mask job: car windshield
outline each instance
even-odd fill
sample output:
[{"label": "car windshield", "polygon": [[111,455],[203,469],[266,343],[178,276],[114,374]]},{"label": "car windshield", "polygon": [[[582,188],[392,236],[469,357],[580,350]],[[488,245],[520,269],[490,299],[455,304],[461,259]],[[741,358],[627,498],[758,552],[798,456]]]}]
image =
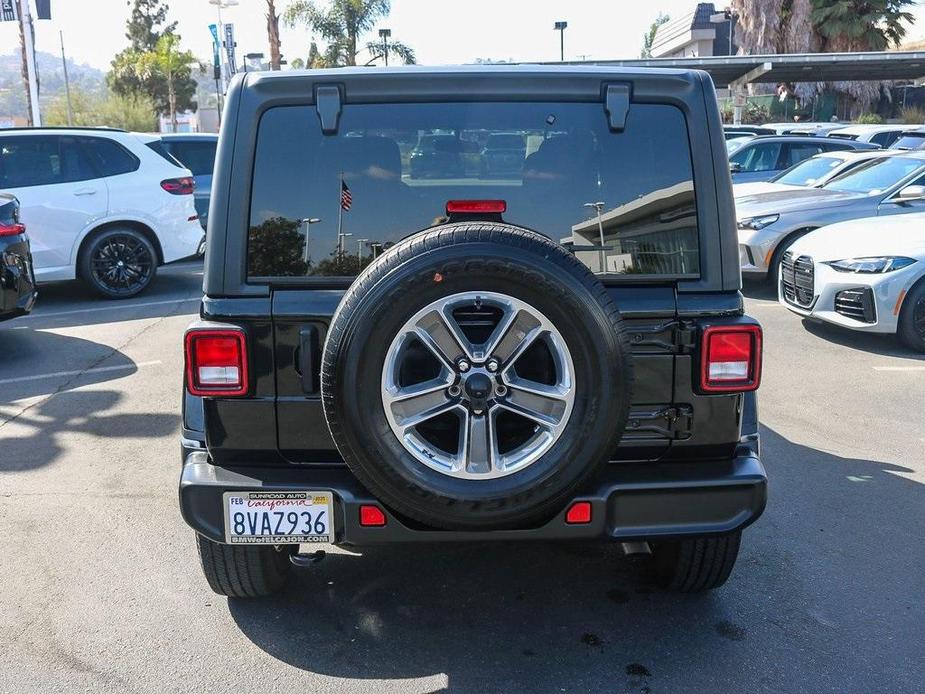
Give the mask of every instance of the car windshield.
[{"label": "car windshield", "polygon": [[739,149],[744,144],[753,138],[750,136],[744,136],[726,140],[726,144],[727,154],[731,154]]},{"label": "car windshield", "polygon": [[834,179],[822,187],[826,189],[842,192],[861,193],[875,195],[891,188],[907,177],[923,167],[925,160],[909,157],[890,157],[883,159],[877,159]]},{"label": "car windshield", "polygon": [[820,180],[831,175],[834,170],[843,164],[845,160],[839,157],[823,156],[816,156],[809,159],[802,161],[788,169],[771,181],[778,183],[799,186],[811,186]]}]

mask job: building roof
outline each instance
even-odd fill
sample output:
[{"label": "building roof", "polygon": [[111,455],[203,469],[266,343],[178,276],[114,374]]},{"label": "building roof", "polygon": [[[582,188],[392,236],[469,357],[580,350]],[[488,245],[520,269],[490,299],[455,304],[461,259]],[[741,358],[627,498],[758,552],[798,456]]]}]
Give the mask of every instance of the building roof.
[{"label": "building roof", "polygon": [[686,13],[659,26],[656,31],[651,49],[654,55],[662,54],[667,45],[673,44],[681,37],[689,37],[697,30],[708,30],[713,32],[709,38],[715,37],[715,26],[709,19],[716,11],[712,3],[698,3],[692,11]]},{"label": "building roof", "polygon": [[596,64],[632,67],[661,67],[704,70],[709,73],[717,86],[724,87],[735,81],[759,83],[769,83],[819,81],[916,80],[925,78],[925,51],[883,51],[878,52],[790,54],[719,56],[615,60],[596,60]]}]

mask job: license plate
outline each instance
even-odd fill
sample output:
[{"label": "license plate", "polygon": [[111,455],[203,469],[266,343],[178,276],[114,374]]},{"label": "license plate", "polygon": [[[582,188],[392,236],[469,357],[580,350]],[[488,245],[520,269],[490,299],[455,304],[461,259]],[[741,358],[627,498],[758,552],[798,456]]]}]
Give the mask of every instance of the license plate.
[{"label": "license plate", "polygon": [[231,544],[285,544],[333,542],[332,496],[331,492],[315,491],[268,492],[247,492],[226,492],[223,496],[224,504],[226,541]]}]

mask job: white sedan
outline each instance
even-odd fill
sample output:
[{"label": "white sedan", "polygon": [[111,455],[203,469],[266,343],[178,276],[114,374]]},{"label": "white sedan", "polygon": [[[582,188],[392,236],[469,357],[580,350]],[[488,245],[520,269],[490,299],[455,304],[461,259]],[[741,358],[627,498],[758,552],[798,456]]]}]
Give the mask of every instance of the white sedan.
[{"label": "white sedan", "polygon": [[797,240],[783,255],[779,276],[779,301],[794,313],[859,331],[897,334],[909,347],[925,352],[925,212],[887,217],[863,218],[822,227]]}]

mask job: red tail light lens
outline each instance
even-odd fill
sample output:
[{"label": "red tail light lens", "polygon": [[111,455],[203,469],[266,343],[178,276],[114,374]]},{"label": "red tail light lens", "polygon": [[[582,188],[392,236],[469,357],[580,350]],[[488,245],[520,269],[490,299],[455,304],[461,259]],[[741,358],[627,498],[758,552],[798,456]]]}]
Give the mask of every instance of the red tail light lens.
[{"label": "red tail light lens", "polygon": [[489,213],[501,214],[506,211],[506,200],[449,200],[446,205],[446,210],[447,214],[466,214]]},{"label": "red tail light lens", "polygon": [[13,236],[25,233],[26,228],[24,224],[20,223],[4,224],[0,223],[0,237]]},{"label": "red tail light lens", "polygon": [[186,333],[185,345],[187,388],[193,396],[237,396],[246,395],[248,391],[248,378],[246,340],[243,332],[239,330],[211,329],[192,329]]},{"label": "red tail light lens", "polygon": [[361,505],[359,509],[359,517],[360,525],[364,527],[381,527],[386,525],[387,520],[385,514],[378,506],[372,505]]},{"label": "red tail light lens", "polygon": [[162,180],[160,184],[163,189],[169,193],[176,195],[184,195],[193,194],[195,187],[195,180],[191,177],[182,177]]},{"label": "red tail light lens", "polygon": [[591,522],[592,516],[592,507],[590,502],[586,501],[579,501],[572,504],[566,513],[565,520],[566,524],[587,524]]},{"label": "red tail light lens", "polygon": [[704,392],[742,392],[756,390],[760,384],[762,348],[762,332],[760,326],[750,325],[713,326],[704,329],[701,346],[702,362],[701,387]]}]

